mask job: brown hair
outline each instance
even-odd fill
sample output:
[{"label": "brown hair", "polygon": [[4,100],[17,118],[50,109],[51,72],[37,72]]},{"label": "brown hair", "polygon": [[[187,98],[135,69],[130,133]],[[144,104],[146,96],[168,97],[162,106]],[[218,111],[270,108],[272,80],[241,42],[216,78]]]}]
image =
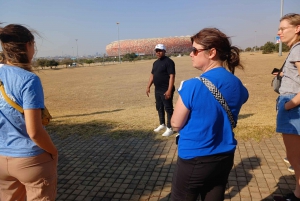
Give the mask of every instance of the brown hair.
[{"label": "brown hair", "polygon": [[6,61],[13,65],[20,67],[26,70],[31,71],[31,62],[28,58],[26,45],[29,41],[33,46],[34,38],[34,37],[31,31],[30,31],[25,27],[21,25],[15,24],[10,24],[4,27],[0,27],[0,39],[4,57]]},{"label": "brown hair", "polygon": [[[284,15],[280,20],[280,22],[284,20],[287,20],[291,25],[296,26],[300,26],[300,14],[292,13],[291,13]],[[296,40],[292,42],[294,43],[291,44],[291,47],[296,43],[300,41],[300,32],[298,32],[297,35],[298,35]]]},{"label": "brown hair", "polygon": [[222,32],[216,28],[205,28],[198,32],[198,33],[191,37],[191,41],[203,46],[205,48],[203,49],[208,49],[215,48],[217,52],[217,57],[222,61],[223,61],[225,66],[227,66],[230,71],[230,72],[234,74],[235,70],[236,67],[242,69],[244,69],[243,65],[240,62],[239,52],[239,48],[235,47],[236,46],[231,46],[231,42],[229,41],[229,37],[228,37]]},{"label": "brown hair", "polygon": [[1,50],[0,55],[0,64],[5,64],[6,63],[4,54]]}]

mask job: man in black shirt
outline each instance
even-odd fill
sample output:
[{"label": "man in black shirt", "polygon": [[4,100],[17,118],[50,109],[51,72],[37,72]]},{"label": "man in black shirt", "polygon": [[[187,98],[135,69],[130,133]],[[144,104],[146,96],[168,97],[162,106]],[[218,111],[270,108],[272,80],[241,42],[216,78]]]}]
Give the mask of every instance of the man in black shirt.
[{"label": "man in black shirt", "polygon": [[[158,112],[160,125],[153,131],[158,132],[166,128],[166,129],[162,136],[169,136],[173,134],[173,130],[172,130],[170,122],[173,112],[173,97],[175,89],[174,85],[175,77],[175,65],[173,61],[169,58],[165,56],[166,49],[163,44],[156,44],[155,49],[156,55],[158,59],[153,63],[153,66],[149,80],[146,91],[147,95],[149,98],[150,88],[153,83],[155,86],[155,90],[156,108]],[[165,110],[167,114],[167,125],[165,125]]]}]

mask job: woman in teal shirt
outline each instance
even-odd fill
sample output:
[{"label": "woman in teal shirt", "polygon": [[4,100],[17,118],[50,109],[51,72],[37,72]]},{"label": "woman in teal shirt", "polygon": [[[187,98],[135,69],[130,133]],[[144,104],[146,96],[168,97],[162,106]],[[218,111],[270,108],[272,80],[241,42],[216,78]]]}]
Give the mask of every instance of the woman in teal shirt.
[{"label": "woman in teal shirt", "polygon": [[1,93],[0,98],[0,201],[7,201],[44,200],[49,200],[54,201],[56,196],[57,176],[57,166],[58,152],[46,130],[42,124],[41,111],[44,107],[44,98],[43,89],[39,77],[31,72],[31,62],[35,52],[35,43],[33,34],[24,26],[15,24],[11,24],[4,27],[0,27],[0,38],[3,54],[2,60],[0,66],[0,78],[4,86],[5,92],[9,98],[23,108],[24,114],[21,113],[9,104],[5,99]]}]

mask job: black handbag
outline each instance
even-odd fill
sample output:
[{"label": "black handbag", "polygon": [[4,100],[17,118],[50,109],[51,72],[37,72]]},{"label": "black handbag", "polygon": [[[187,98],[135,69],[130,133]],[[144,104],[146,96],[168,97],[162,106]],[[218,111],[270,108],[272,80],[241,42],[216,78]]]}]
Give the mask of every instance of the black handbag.
[{"label": "black handbag", "polygon": [[279,73],[283,71],[279,71],[277,75],[272,79],[271,86],[272,86],[274,91],[279,94],[279,89],[281,85],[281,83],[282,77],[278,74],[281,74]]},{"label": "black handbag", "polygon": [[[286,62],[286,59],[282,66],[279,70],[277,68],[277,71],[275,71],[277,74],[272,80],[271,85],[272,86],[274,91],[279,94],[279,89],[281,85],[282,77],[280,76],[280,72],[281,73]],[[272,71],[272,75],[273,74],[275,69]]]}]

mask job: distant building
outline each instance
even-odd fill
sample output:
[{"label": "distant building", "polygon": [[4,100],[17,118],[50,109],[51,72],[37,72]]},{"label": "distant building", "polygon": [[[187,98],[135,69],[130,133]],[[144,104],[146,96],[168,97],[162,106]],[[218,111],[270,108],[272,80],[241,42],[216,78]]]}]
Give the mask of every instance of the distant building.
[{"label": "distant building", "polygon": [[192,44],[191,41],[190,36],[182,36],[178,37],[174,37],[158,38],[138,39],[120,40],[119,42],[115,41],[111,43],[106,46],[106,51],[108,56],[118,56],[119,43],[120,43],[120,56],[124,55],[128,53],[134,53],[137,55],[152,55],[156,52],[154,52],[155,45],[161,43],[165,45],[167,54],[178,53],[182,53],[191,51]]}]

